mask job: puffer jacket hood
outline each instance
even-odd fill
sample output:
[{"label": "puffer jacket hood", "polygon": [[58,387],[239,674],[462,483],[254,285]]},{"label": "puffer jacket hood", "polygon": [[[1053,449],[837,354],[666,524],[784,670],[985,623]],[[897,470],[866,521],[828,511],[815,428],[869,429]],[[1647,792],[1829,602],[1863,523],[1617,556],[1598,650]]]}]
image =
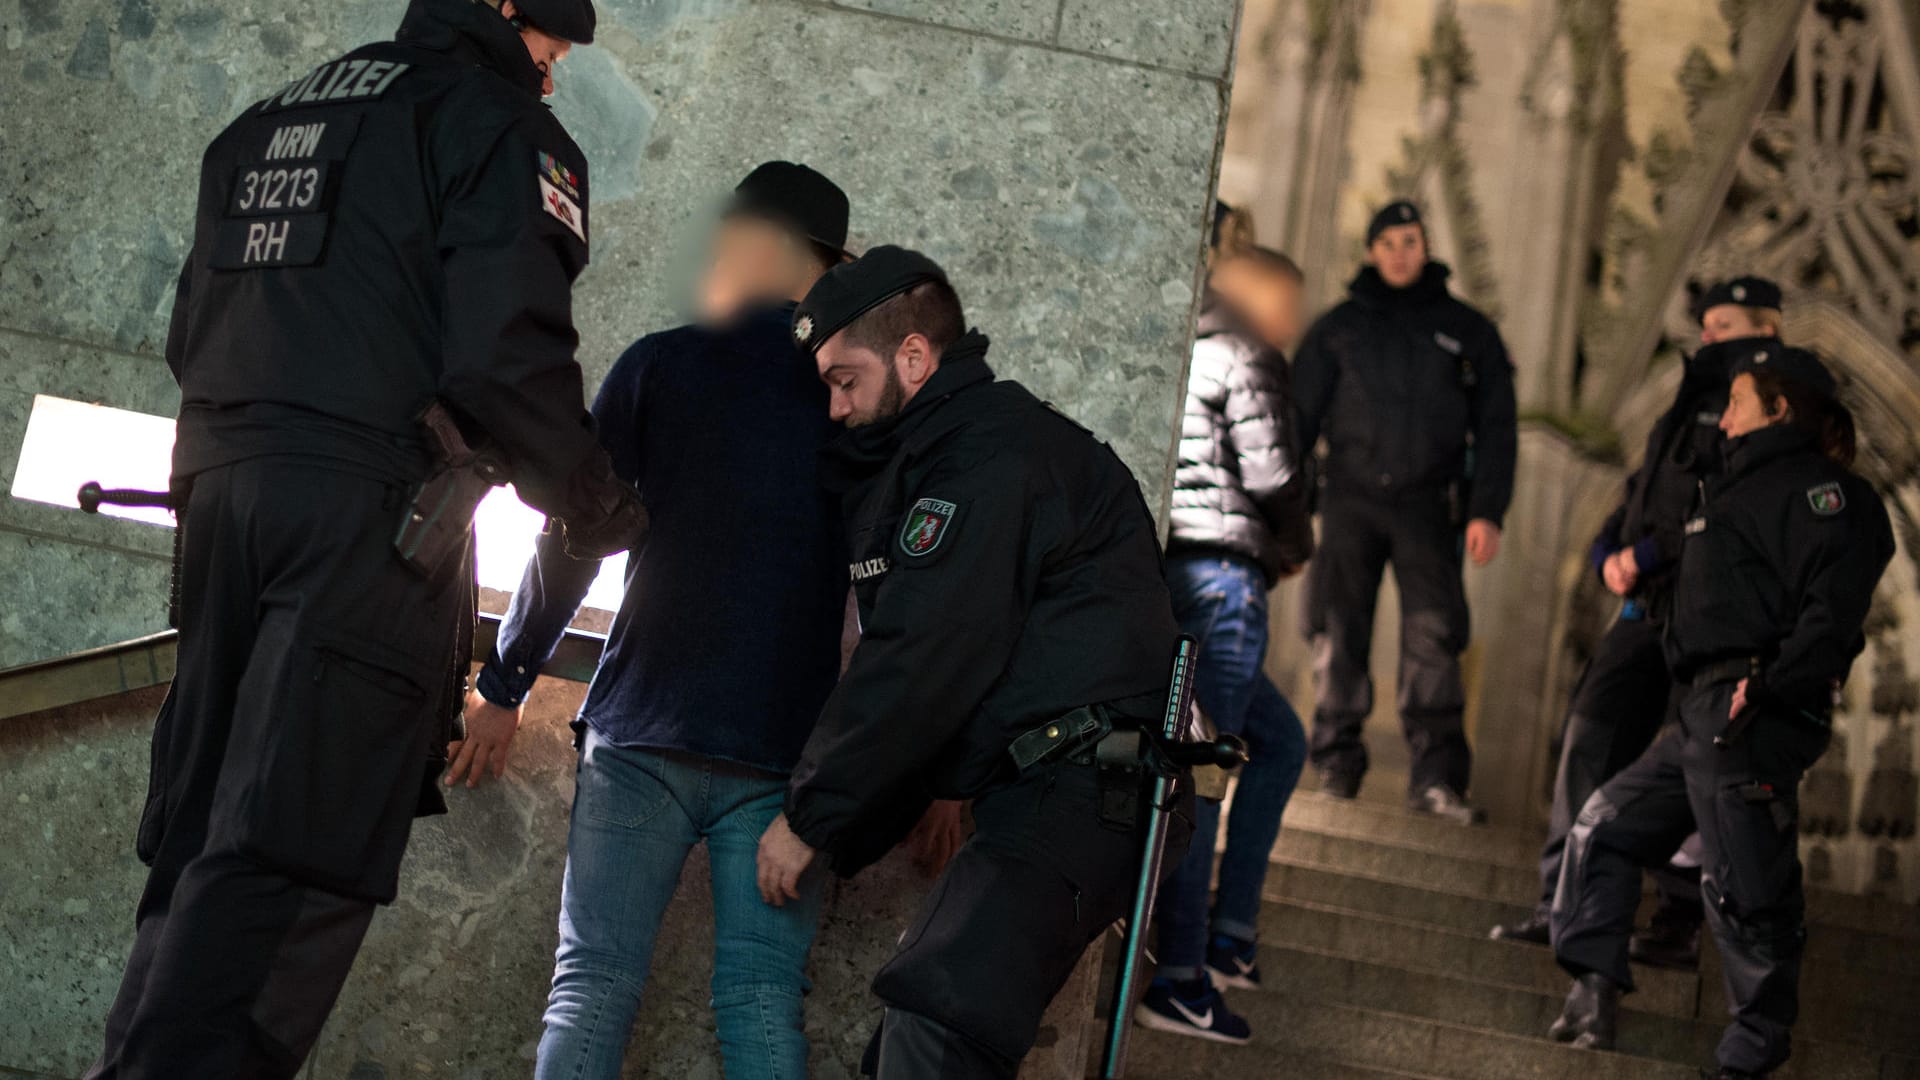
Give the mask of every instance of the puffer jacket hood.
[{"label": "puffer jacket hood", "polygon": [[1270,585],[1311,558],[1313,537],[1308,507],[1308,483],[1296,437],[1286,360],[1245,328],[1219,296],[1209,293],[1204,301],[1193,349],[1171,513],[1170,554],[1221,551],[1259,563]]}]

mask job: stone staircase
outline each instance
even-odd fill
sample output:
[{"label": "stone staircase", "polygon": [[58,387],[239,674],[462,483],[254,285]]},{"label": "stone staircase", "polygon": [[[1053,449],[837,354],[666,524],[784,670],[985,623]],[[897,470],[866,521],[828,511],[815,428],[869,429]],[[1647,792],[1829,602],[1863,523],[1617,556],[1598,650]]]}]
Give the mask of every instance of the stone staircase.
[{"label": "stone staircase", "polygon": [[[1269,874],[1260,959],[1268,990],[1230,993],[1230,1003],[1257,1028],[1252,1046],[1232,1047],[1135,1029],[1129,1076],[1159,1080],[1190,1078],[1316,1080],[1696,1080],[1698,1067],[1710,1062],[1726,1016],[1717,963],[1709,948],[1701,974],[1638,968],[1639,991],[1624,999],[1617,1052],[1580,1051],[1546,1040],[1544,1033],[1558,1012],[1569,982],[1544,948],[1486,938],[1489,926],[1524,915],[1536,888],[1537,834],[1495,827],[1467,829],[1417,817],[1386,804],[1337,801],[1303,790],[1290,806]],[[1779,1080],[1920,1080],[1920,908],[1818,892],[1810,898],[1811,924],[1795,1056]]]}]

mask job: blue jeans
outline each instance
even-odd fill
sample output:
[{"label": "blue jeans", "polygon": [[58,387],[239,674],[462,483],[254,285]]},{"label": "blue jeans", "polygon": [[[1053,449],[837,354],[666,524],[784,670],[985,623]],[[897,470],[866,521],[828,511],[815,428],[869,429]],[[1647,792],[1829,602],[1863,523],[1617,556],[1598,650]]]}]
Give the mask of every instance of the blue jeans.
[{"label": "blue jeans", "polygon": [[777,909],[764,903],[757,888],[757,849],[760,836],[783,807],[786,779],[717,761],[614,746],[588,728],[578,767],[559,926],[560,941],[535,1080],[617,1080],[650,967],[657,932],[692,846],[704,839],[710,856],[715,934],[712,1000],[728,1080],[799,1080],[806,1075],[808,1048],[803,1027],[806,958],[815,934],[824,886],[821,874],[809,873],[801,882],[802,899]]},{"label": "blue jeans", "polygon": [[1193,842],[1162,890],[1159,908],[1159,972],[1177,980],[1197,977],[1204,963],[1209,931],[1249,941],[1255,939],[1263,883],[1282,817],[1307,757],[1306,735],[1299,717],[1262,670],[1268,639],[1268,588],[1262,571],[1249,561],[1217,555],[1169,558],[1166,571],[1181,630],[1199,639],[1200,657],[1195,686],[1196,699],[1222,733],[1241,735],[1248,745],[1250,759],[1240,772],[1221,862],[1217,898],[1209,926],[1208,901],[1221,805],[1197,799]]}]

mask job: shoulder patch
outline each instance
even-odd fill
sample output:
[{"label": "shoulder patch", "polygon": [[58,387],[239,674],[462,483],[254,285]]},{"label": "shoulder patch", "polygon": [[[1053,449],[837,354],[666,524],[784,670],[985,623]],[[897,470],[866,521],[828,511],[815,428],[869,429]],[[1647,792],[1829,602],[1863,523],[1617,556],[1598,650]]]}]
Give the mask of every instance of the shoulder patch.
[{"label": "shoulder patch", "polygon": [[1807,498],[1812,511],[1818,516],[1830,516],[1837,515],[1845,509],[1846,503],[1842,486],[1837,482],[1830,481],[1808,489]]},{"label": "shoulder patch", "polygon": [[561,222],[585,244],[586,238],[582,213],[577,201],[558,187],[543,173],[537,177],[541,206],[545,212]]},{"label": "shoulder patch", "polygon": [[899,545],[907,557],[920,558],[932,554],[944,540],[952,525],[958,509],[954,503],[930,498],[924,498],[917,501],[907,515],[900,534]]}]

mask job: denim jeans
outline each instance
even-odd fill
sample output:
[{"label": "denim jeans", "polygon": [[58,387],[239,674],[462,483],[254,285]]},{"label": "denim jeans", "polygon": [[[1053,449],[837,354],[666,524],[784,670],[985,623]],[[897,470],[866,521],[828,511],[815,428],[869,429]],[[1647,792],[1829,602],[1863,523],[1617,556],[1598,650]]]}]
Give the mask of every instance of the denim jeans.
[{"label": "denim jeans", "polygon": [[1209,932],[1254,940],[1263,883],[1282,817],[1306,760],[1306,737],[1300,718],[1262,670],[1268,639],[1268,588],[1262,571],[1250,561],[1220,556],[1178,556],[1168,559],[1167,570],[1175,611],[1183,631],[1196,637],[1201,645],[1194,693],[1220,732],[1243,737],[1251,758],[1241,770],[1228,823],[1226,849],[1221,858],[1218,893],[1209,928],[1207,905],[1221,805],[1204,799],[1196,802],[1194,841],[1166,884],[1159,907],[1159,972],[1173,979],[1196,978],[1204,962]]},{"label": "denim jeans", "polygon": [[818,872],[802,878],[802,899],[774,909],[758,892],[756,855],[760,836],[783,807],[786,779],[717,761],[613,746],[589,727],[579,761],[559,924],[560,943],[536,1069],[536,1080],[617,1080],[650,967],[657,933],[691,847],[704,839],[710,856],[715,936],[711,999],[728,1080],[801,1080],[806,1074],[808,1048],[802,1024],[806,958],[816,930],[824,883]]}]

